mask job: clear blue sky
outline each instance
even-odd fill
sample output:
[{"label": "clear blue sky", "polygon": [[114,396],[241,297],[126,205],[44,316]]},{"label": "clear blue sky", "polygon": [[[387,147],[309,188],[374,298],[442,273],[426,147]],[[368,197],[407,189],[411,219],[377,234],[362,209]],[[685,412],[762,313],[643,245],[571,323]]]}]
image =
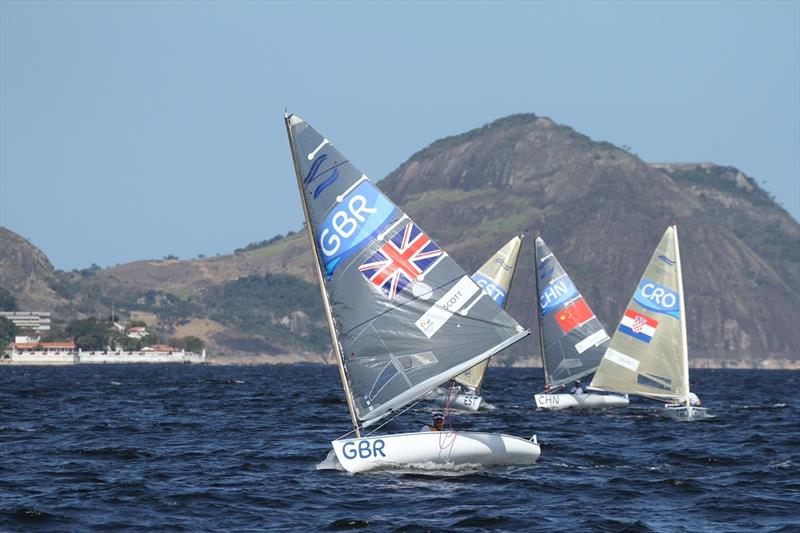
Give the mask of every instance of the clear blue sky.
[{"label": "clear blue sky", "polygon": [[711,162],[736,166],[765,185],[797,220],[800,213],[800,4],[796,2],[446,3],[20,2],[0,1],[0,224],[16,231],[44,250],[59,269],[83,268],[94,262],[104,266],[173,254],[183,258],[220,253],[300,227],[302,216],[282,119],[285,106],[309,120],[371,177],[382,178],[420,148],[441,137],[462,132],[511,113],[532,112],[571,126],[595,139],[628,146],[646,161]]}]

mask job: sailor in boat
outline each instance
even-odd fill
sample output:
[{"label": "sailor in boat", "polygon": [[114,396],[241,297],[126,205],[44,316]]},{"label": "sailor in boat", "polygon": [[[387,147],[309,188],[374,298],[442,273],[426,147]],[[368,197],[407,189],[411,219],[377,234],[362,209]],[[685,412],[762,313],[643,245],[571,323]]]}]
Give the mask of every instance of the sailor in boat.
[{"label": "sailor in boat", "polygon": [[[688,396],[690,405],[693,406],[701,406],[702,403],[698,395],[690,391]],[[674,399],[669,402],[670,404],[679,405],[685,403],[678,399]]]},{"label": "sailor in boat", "polygon": [[442,431],[443,429],[445,418],[442,413],[435,413],[433,416],[433,423],[429,425],[424,425],[420,431]]},{"label": "sailor in boat", "polygon": [[580,394],[584,394],[585,392],[582,387],[581,381],[577,380],[574,384],[573,388],[571,389],[570,394],[578,395]]}]

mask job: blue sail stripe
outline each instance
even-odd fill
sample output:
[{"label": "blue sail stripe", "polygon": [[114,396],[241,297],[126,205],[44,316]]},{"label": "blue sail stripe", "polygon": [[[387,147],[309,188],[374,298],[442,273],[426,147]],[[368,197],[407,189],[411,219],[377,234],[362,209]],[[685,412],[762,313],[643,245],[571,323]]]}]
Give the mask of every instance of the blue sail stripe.
[{"label": "blue sail stripe", "polygon": [[331,175],[331,176],[326,179],[318,185],[314,192],[314,199],[317,199],[322,192],[327,188],[332,185],[337,180],[339,176],[339,171],[336,167]]},{"label": "blue sail stripe", "polygon": [[306,186],[307,185],[316,178],[316,175],[321,165],[327,157],[327,154],[323,154],[317,158],[313,163],[306,177],[303,182]]}]

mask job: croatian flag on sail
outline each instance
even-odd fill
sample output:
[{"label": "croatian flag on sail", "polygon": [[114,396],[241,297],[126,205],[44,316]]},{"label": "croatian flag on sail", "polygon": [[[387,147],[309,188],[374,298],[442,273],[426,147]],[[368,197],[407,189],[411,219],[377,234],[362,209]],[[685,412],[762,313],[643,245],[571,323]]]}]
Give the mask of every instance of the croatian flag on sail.
[{"label": "croatian flag on sail", "polygon": [[364,263],[359,268],[366,279],[379,288],[392,299],[407,285],[415,280],[432,265],[435,260],[443,253],[433,241],[410,221],[404,228]]},{"label": "croatian flag on sail", "polygon": [[619,326],[619,331],[646,343],[651,341],[659,322],[654,319],[627,308]]}]

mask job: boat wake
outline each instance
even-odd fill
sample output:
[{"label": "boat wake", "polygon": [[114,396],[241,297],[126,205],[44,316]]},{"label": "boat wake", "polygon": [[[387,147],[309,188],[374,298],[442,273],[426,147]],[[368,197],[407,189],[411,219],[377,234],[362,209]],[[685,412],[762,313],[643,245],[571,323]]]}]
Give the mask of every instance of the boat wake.
[{"label": "boat wake", "polygon": [[484,465],[473,463],[467,463],[463,464],[447,463],[421,462],[423,463],[413,463],[401,465],[388,463],[379,469],[368,473],[374,473],[378,472],[402,475],[416,475],[440,477],[451,477],[469,475],[484,471],[488,468]]},{"label": "boat wake", "polygon": [[327,455],[320,463],[316,465],[315,470],[335,470],[344,471],[344,469],[338,460],[334,451],[335,450],[329,450]]},{"label": "boat wake", "polygon": [[781,409],[787,407],[787,403],[773,403],[775,404],[763,405],[743,405],[739,408],[744,409]]}]

